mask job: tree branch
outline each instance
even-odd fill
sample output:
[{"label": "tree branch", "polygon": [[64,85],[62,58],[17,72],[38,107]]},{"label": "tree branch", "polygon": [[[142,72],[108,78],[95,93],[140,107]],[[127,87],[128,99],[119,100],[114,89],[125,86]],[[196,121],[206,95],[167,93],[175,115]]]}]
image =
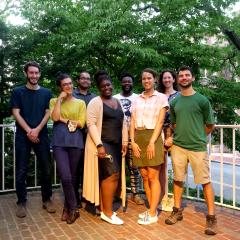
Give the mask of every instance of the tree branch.
[{"label": "tree branch", "polygon": [[232,44],[234,44],[237,49],[240,50],[240,38],[235,32],[231,30],[226,29],[224,30],[223,31],[223,32],[230,40]]},{"label": "tree branch", "polygon": [[154,9],[156,12],[160,12],[160,9],[151,4],[148,4],[143,7],[139,8],[138,8],[135,10],[132,11],[138,12],[146,10],[150,8]]}]

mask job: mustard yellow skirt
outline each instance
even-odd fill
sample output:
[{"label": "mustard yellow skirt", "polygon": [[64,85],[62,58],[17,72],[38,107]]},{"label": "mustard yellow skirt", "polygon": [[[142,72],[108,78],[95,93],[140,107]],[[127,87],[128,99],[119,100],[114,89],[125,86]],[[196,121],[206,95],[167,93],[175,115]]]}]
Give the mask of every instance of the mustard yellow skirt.
[{"label": "mustard yellow skirt", "polygon": [[133,165],[138,167],[155,166],[161,165],[164,161],[164,151],[163,142],[161,134],[159,136],[156,142],[155,143],[155,157],[151,159],[152,160],[147,159],[147,147],[148,145],[154,130],[136,130],[134,139],[136,143],[137,143],[141,150],[141,154],[140,158],[136,158],[133,153]]}]

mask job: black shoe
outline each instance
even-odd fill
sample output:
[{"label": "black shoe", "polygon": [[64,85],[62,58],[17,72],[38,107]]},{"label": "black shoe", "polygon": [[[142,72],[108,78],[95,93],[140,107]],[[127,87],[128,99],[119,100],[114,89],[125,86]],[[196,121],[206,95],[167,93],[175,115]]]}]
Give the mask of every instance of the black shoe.
[{"label": "black shoe", "polygon": [[62,216],[61,217],[61,221],[67,221],[67,220],[69,216],[69,210],[67,208],[63,208]]},{"label": "black shoe", "polygon": [[77,218],[81,217],[80,216],[80,214],[78,210],[73,210],[71,211],[70,211],[69,215],[66,221],[68,223],[66,224],[71,224],[75,222]]}]

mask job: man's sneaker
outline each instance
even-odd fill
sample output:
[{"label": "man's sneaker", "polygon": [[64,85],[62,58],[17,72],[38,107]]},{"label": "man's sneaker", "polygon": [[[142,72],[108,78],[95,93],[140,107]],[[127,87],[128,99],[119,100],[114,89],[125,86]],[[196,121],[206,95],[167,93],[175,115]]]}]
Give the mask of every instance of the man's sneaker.
[{"label": "man's sneaker", "polygon": [[173,225],[174,224],[178,221],[181,221],[183,218],[182,211],[183,213],[183,208],[179,208],[173,207],[173,210],[170,216],[166,219],[165,218],[165,223],[169,225]]},{"label": "man's sneaker", "polygon": [[22,218],[26,217],[26,208],[24,204],[17,204],[16,215],[17,217]]},{"label": "man's sneaker", "polygon": [[50,200],[43,202],[43,206],[42,204],[43,209],[46,209],[48,213],[55,213],[56,211],[56,209],[54,203]]},{"label": "man's sneaker", "polygon": [[215,216],[216,215],[207,215],[206,217],[206,221],[205,234],[210,235],[215,235],[217,232],[217,220]]},{"label": "man's sneaker", "polygon": [[138,205],[143,205],[145,202],[142,197],[138,194],[134,194],[133,197],[133,201]]},{"label": "man's sneaker", "polygon": [[152,217],[152,215],[151,217],[148,211],[144,218],[140,219],[138,219],[138,224],[143,225],[148,225],[154,223],[156,223],[158,220],[157,212],[156,215]]}]

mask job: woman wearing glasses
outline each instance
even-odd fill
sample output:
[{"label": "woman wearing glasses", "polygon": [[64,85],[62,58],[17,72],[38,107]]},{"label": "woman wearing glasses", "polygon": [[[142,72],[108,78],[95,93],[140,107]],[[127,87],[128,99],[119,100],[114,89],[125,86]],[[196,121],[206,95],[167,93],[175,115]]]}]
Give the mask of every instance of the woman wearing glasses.
[{"label": "woman wearing glasses", "polygon": [[50,104],[51,118],[54,122],[53,127],[53,135],[52,139],[53,153],[57,168],[61,181],[65,198],[62,216],[61,220],[71,224],[79,217],[79,211],[77,205],[77,200],[75,191],[76,187],[76,183],[77,171],[83,150],[84,146],[81,128],[83,128],[85,124],[86,114],[86,107],[84,101],[77,99],[72,96],[73,88],[72,80],[68,74],[62,73],[57,78],[56,83],[60,90],[59,96],[50,100]]}]

